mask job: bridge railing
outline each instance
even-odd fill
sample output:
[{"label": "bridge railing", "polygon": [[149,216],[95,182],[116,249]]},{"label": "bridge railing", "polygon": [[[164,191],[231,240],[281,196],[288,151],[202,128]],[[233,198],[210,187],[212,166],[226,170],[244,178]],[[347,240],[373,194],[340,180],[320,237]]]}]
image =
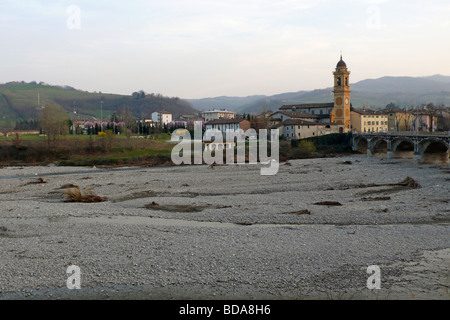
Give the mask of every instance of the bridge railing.
[{"label": "bridge railing", "polygon": [[434,137],[432,136],[441,137],[450,137],[450,131],[440,132],[420,132],[408,131],[404,131],[402,132],[379,132],[353,133],[356,135],[378,136],[417,136],[422,137],[420,136],[427,137]]}]

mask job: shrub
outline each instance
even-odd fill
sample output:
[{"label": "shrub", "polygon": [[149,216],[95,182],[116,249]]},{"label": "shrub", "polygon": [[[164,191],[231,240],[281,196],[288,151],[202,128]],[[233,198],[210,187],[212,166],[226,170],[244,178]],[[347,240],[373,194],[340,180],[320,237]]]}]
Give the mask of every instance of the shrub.
[{"label": "shrub", "polygon": [[81,191],[79,187],[75,186],[77,187],[71,188],[66,190],[66,198],[68,202],[94,203],[103,202],[107,201],[107,199],[96,194],[90,189],[88,189],[83,192]]}]

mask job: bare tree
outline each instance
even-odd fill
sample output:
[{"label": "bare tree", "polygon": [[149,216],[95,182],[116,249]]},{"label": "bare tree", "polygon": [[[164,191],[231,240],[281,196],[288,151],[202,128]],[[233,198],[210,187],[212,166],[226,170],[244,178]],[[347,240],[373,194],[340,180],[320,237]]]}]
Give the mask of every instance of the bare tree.
[{"label": "bare tree", "polygon": [[69,118],[67,112],[59,105],[55,103],[47,104],[41,112],[40,120],[41,128],[47,136],[48,146],[55,148],[57,145],[57,141],[60,136],[67,133],[68,127],[68,122]]},{"label": "bare tree", "polygon": [[119,112],[118,116],[121,121],[125,123],[126,130],[127,129],[128,129],[132,132],[135,131],[136,127],[136,120],[132,113],[129,109],[122,108]]},{"label": "bare tree", "polygon": [[5,137],[8,136],[9,132],[10,134],[13,130],[11,122],[7,119],[6,120],[3,124],[0,129],[0,131]]},{"label": "bare tree", "polygon": [[411,129],[411,122],[412,116],[411,112],[404,108],[403,110],[404,116],[403,114],[403,119],[405,131],[410,131]]},{"label": "bare tree", "polygon": [[429,131],[432,132],[433,132],[434,127],[436,127],[435,118],[437,118],[438,108],[433,104],[435,103],[430,103],[426,105],[426,110],[430,117],[430,126]]}]

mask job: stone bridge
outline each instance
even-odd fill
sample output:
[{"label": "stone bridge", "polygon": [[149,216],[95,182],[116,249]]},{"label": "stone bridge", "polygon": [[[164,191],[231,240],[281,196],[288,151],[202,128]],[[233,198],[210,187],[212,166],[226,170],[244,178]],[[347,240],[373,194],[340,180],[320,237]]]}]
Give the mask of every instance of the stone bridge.
[{"label": "stone bridge", "polygon": [[450,132],[430,133],[400,132],[395,133],[373,133],[353,134],[353,151],[361,151],[361,148],[367,148],[367,155],[370,157],[374,155],[378,146],[382,144],[386,143],[387,147],[387,156],[389,159],[393,158],[399,146],[402,145],[409,144],[414,150],[414,159],[415,163],[421,163],[425,152],[432,146],[439,149],[441,153],[446,153],[448,162],[450,150]]}]

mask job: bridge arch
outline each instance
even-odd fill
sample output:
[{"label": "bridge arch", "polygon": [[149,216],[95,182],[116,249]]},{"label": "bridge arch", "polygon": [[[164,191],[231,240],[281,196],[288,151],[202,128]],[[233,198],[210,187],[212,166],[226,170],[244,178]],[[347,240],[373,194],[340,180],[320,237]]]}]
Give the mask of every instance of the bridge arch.
[{"label": "bridge arch", "polygon": [[354,139],[353,146],[353,150],[364,154],[367,153],[369,142],[365,137],[359,136],[355,138]]},{"label": "bridge arch", "polygon": [[377,138],[372,141],[372,154],[385,154],[389,151],[389,147],[390,143],[389,141],[383,138]]},{"label": "bridge arch", "polygon": [[406,147],[406,146],[410,146],[412,147],[412,151],[414,151],[414,147],[415,143],[412,139],[408,138],[401,138],[393,140],[391,144],[392,152],[396,152],[398,148],[399,149],[402,149]]},{"label": "bridge arch", "polygon": [[448,142],[442,140],[432,139],[428,139],[419,143],[419,152],[421,153],[422,157],[421,161],[426,163],[429,162],[439,162],[448,163],[449,159],[450,145]]},{"label": "bridge arch", "polygon": [[414,158],[414,153],[416,149],[416,146],[415,141],[409,138],[399,138],[401,139],[396,139],[392,141],[391,146],[391,157],[394,158]]}]

